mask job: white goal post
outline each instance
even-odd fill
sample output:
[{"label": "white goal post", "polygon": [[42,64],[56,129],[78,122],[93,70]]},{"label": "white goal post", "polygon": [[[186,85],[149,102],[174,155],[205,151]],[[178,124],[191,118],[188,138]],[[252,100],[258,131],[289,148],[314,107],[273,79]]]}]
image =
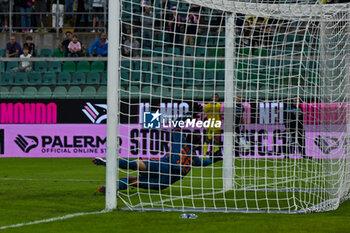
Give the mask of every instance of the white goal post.
[{"label": "white goal post", "polygon": [[[231,1],[226,0],[146,1],[121,0],[109,1],[108,58],[106,209],[114,209],[118,207],[134,210],[247,212],[301,213],[336,209],[340,203],[350,197],[349,127],[350,123],[349,94],[350,79],[349,74],[350,4],[324,4],[314,1]],[[195,111],[196,103],[204,107],[199,120],[219,119],[224,127],[181,127],[173,131],[177,119]],[[194,143],[194,138],[199,135],[200,144]],[[222,157],[223,161],[216,161],[214,154]],[[218,94],[218,100],[212,101],[214,94]]]}]

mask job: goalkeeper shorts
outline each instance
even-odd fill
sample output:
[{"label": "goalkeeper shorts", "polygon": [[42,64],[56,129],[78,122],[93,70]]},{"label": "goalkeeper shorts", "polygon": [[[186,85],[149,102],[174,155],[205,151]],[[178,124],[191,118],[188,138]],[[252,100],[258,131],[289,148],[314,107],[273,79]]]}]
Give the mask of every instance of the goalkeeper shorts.
[{"label": "goalkeeper shorts", "polygon": [[206,131],[206,135],[209,140],[213,138],[213,136],[217,135],[221,135],[221,128],[208,128]]}]

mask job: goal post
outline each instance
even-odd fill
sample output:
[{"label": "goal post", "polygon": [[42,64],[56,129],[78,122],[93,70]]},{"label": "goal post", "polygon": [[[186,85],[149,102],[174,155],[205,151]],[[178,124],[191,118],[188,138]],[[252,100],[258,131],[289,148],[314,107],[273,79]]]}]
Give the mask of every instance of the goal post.
[{"label": "goal post", "polygon": [[[133,210],[251,212],[299,213],[332,210],[349,197],[349,96],[349,14],[349,4],[320,4],[315,1],[284,1],[268,3],[223,0],[147,1],[120,0],[109,4],[109,35],[107,148],[106,197],[106,209],[116,209],[116,195],[121,206]],[[203,124],[180,126],[179,120],[188,117],[188,113],[195,113]],[[205,120],[218,120],[222,126],[204,126]],[[197,105],[202,106],[203,111],[199,112]],[[121,162],[119,170],[116,161]]]},{"label": "goal post", "polygon": [[117,0],[109,1],[109,12],[108,17],[109,21],[108,30],[109,35],[108,46],[108,65],[107,101],[108,110],[107,115],[107,139],[106,158],[107,162],[106,167],[106,191],[105,206],[106,210],[114,210],[117,206],[117,195],[118,165],[118,155],[119,141],[118,137],[119,131],[119,91],[120,81],[119,77],[120,57],[120,7],[121,1]]}]

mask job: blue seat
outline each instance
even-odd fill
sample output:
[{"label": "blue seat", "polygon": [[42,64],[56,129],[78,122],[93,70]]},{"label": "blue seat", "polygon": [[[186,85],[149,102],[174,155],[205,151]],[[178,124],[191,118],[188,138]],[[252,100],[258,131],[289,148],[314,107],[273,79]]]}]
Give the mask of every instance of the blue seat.
[{"label": "blue seat", "polygon": [[47,72],[49,73],[45,73],[43,79],[42,85],[56,85],[57,81],[56,78],[56,74],[51,72]]},{"label": "blue seat", "polygon": [[28,84],[31,85],[41,85],[42,83],[42,76],[40,72],[31,72],[29,75]]},{"label": "blue seat", "polygon": [[93,86],[87,86],[85,87],[84,88],[82,92],[81,95],[82,98],[95,98],[96,94],[96,88]]},{"label": "blue seat", "polygon": [[66,72],[61,72],[61,74],[60,72],[58,76],[57,83],[59,85],[70,85],[71,81],[71,77],[70,73]]},{"label": "blue seat", "polygon": [[83,85],[87,82],[86,81],[85,73],[81,72],[77,72],[73,74],[72,80],[71,84],[78,85]]},{"label": "blue seat", "polygon": [[34,63],[34,71],[39,72],[46,72],[47,70],[47,66],[46,62],[42,61],[38,61]]},{"label": "blue seat", "polygon": [[60,98],[58,99],[66,98],[67,96],[67,89],[63,86],[59,86],[55,87],[55,88],[52,94],[53,98]]},{"label": "blue seat", "polygon": [[43,87],[40,87],[37,94],[38,98],[45,98],[43,99],[51,98],[52,94],[51,88],[46,86],[41,86]]},{"label": "blue seat", "polygon": [[61,70],[61,62],[57,61],[53,61],[49,63],[50,67],[49,65],[49,71],[52,72],[61,72],[62,68]]},{"label": "blue seat", "polygon": [[30,98],[28,99],[35,98],[37,97],[37,89],[34,87],[26,87],[24,90],[23,94],[25,98]]},{"label": "blue seat", "polygon": [[77,86],[71,86],[68,90],[67,94],[67,98],[80,98],[81,96],[81,88]]},{"label": "blue seat", "polygon": [[19,85],[23,86],[28,84],[27,73],[23,72],[17,72],[15,75],[14,81],[13,85]]},{"label": "blue seat", "polygon": [[89,72],[87,77],[86,84],[91,85],[99,85],[100,83],[100,73],[96,72]]},{"label": "blue seat", "polygon": [[12,87],[9,93],[9,97],[12,98],[23,98],[23,88],[18,86],[14,86],[16,87]]},{"label": "blue seat", "polygon": [[1,81],[0,85],[2,86],[13,85],[14,81],[12,73],[6,72],[4,73],[2,73],[1,77]]},{"label": "blue seat", "polygon": [[7,62],[6,69],[6,71],[10,72],[13,68],[15,68],[19,67],[19,65],[17,61],[9,61],[11,62]]},{"label": "blue seat", "polygon": [[52,50],[48,48],[44,48],[42,49],[41,49],[40,53],[40,57],[52,57]]}]

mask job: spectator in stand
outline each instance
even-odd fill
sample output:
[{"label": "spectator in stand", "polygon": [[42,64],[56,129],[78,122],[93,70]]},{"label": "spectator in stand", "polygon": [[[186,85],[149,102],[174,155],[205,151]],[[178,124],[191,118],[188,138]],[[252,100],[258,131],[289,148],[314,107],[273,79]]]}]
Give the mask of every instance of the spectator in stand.
[{"label": "spectator in stand", "polygon": [[243,34],[243,36],[241,40],[240,39],[241,45],[242,47],[246,47],[251,46],[252,41],[251,34],[251,29],[250,25],[248,21],[244,21],[244,25],[242,30]]},{"label": "spectator in stand", "polygon": [[27,47],[29,51],[29,53],[31,56],[35,56],[35,43],[34,45],[32,36],[28,36],[26,37],[26,41],[23,45],[23,49],[25,47]]},{"label": "spectator in stand", "polygon": [[130,56],[135,57],[139,56],[140,50],[140,43],[134,38],[132,34],[124,41],[122,53],[125,56]]},{"label": "spectator in stand", "polygon": [[6,32],[10,31],[9,30],[8,25],[8,12],[10,11],[9,8],[9,0],[0,0],[0,17],[2,17],[2,26],[3,30],[1,31]]},{"label": "spectator in stand", "polygon": [[47,19],[46,15],[47,9],[47,0],[35,0],[34,3],[33,7],[33,11],[37,14],[34,15],[35,20],[34,21],[37,28],[35,31],[36,32],[40,32],[41,30],[41,24],[43,24],[44,30],[44,32],[47,32]]},{"label": "spectator in stand", "polygon": [[90,45],[89,50],[88,52],[90,57],[95,56],[107,56],[108,54],[108,45],[107,34],[103,32],[103,33],[100,34],[100,38],[97,39]]},{"label": "spectator in stand", "polygon": [[[169,37],[170,43],[174,43],[176,44],[180,43],[180,36],[179,34],[181,30],[181,18],[180,14],[178,14],[176,5],[175,7],[174,5],[172,8],[172,13],[170,17],[169,18],[168,23]],[[174,39],[175,36],[175,41]]]},{"label": "spectator in stand", "polygon": [[79,57],[80,55],[80,53],[82,49],[81,44],[78,40],[78,39],[77,35],[73,35],[72,37],[72,41],[69,43],[68,48],[68,57]]},{"label": "spectator in stand", "polygon": [[[101,28],[102,26],[102,15],[104,4],[104,0],[94,0],[92,1],[93,13],[94,11],[93,18],[93,30],[90,32],[96,32],[95,28],[96,26],[96,19],[98,16],[98,27]],[[100,31],[100,29],[96,30],[99,31]]]},{"label": "spectator in stand", "polygon": [[57,15],[58,17],[58,27],[60,32],[62,31],[63,23],[63,16],[64,12],[65,0],[58,0],[58,4],[57,5],[57,0],[52,0],[52,28],[54,28],[50,31],[54,32],[57,28],[56,25]]},{"label": "spectator in stand", "polygon": [[[86,13],[86,9],[89,9],[89,0],[78,0],[77,3],[77,14],[76,18],[75,27],[78,29],[75,29],[76,32],[81,31],[86,31],[83,29],[79,29],[79,27],[87,27],[88,17],[88,15],[83,14]],[[81,23],[81,18],[85,19],[83,23]]]},{"label": "spectator in stand", "polygon": [[[68,22],[71,22],[69,23],[73,26],[72,20],[73,16],[72,14],[73,10],[74,0],[65,0],[65,9],[66,15],[65,15]],[[71,13],[69,14],[66,13]]]},{"label": "spectator in stand", "polygon": [[65,38],[66,38],[62,43],[63,46],[66,51],[69,51],[68,48],[69,43],[72,41],[72,33],[71,31],[67,31],[65,34]]},{"label": "spectator in stand", "polygon": [[197,27],[198,21],[197,16],[193,13],[193,9],[191,9],[190,8],[188,17],[186,19],[186,30],[185,41],[185,45],[188,45],[186,44],[193,46],[194,44],[194,38],[197,31]]},{"label": "spectator in stand", "polygon": [[21,0],[20,3],[21,21],[22,32],[32,32],[32,29],[30,29],[31,25],[31,14],[27,14],[32,12],[32,3],[34,3],[30,0]]},{"label": "spectator in stand", "polygon": [[6,46],[6,57],[19,57],[19,54],[20,56],[22,50],[20,45],[16,40],[15,36],[11,36],[9,41]]},{"label": "spectator in stand", "polygon": [[23,54],[19,55],[21,56],[19,57],[23,59],[23,61],[19,62],[19,67],[16,67],[11,70],[13,72],[24,72],[28,73],[31,72],[32,68],[32,62],[27,60],[32,56],[29,54],[29,50],[28,47],[24,47],[23,50]]},{"label": "spectator in stand", "polygon": [[142,30],[143,42],[143,46],[151,48],[152,46],[152,41],[153,29],[154,21],[153,14],[151,10],[150,6],[145,6],[144,9],[144,11],[142,15]]},{"label": "spectator in stand", "polygon": [[66,55],[66,51],[63,45],[61,44],[63,43],[59,43],[57,47],[54,51],[53,57],[65,57]]},{"label": "spectator in stand", "polygon": [[160,20],[161,28],[165,30],[165,29],[167,25],[166,26],[166,21],[169,17],[168,14],[170,1],[166,0],[162,0],[162,8],[163,8],[161,12],[161,19],[163,20]]},{"label": "spectator in stand", "polygon": [[261,46],[263,43],[263,38],[265,27],[266,21],[265,23],[265,18],[261,17],[258,17],[254,26],[253,37],[253,46]]},{"label": "spectator in stand", "polygon": [[[21,23],[20,8],[20,4],[21,0],[14,0],[13,3],[13,13],[14,11],[13,20],[13,28],[14,26],[13,32],[17,32],[19,27],[21,27]],[[11,5],[10,7],[12,7]]]}]

